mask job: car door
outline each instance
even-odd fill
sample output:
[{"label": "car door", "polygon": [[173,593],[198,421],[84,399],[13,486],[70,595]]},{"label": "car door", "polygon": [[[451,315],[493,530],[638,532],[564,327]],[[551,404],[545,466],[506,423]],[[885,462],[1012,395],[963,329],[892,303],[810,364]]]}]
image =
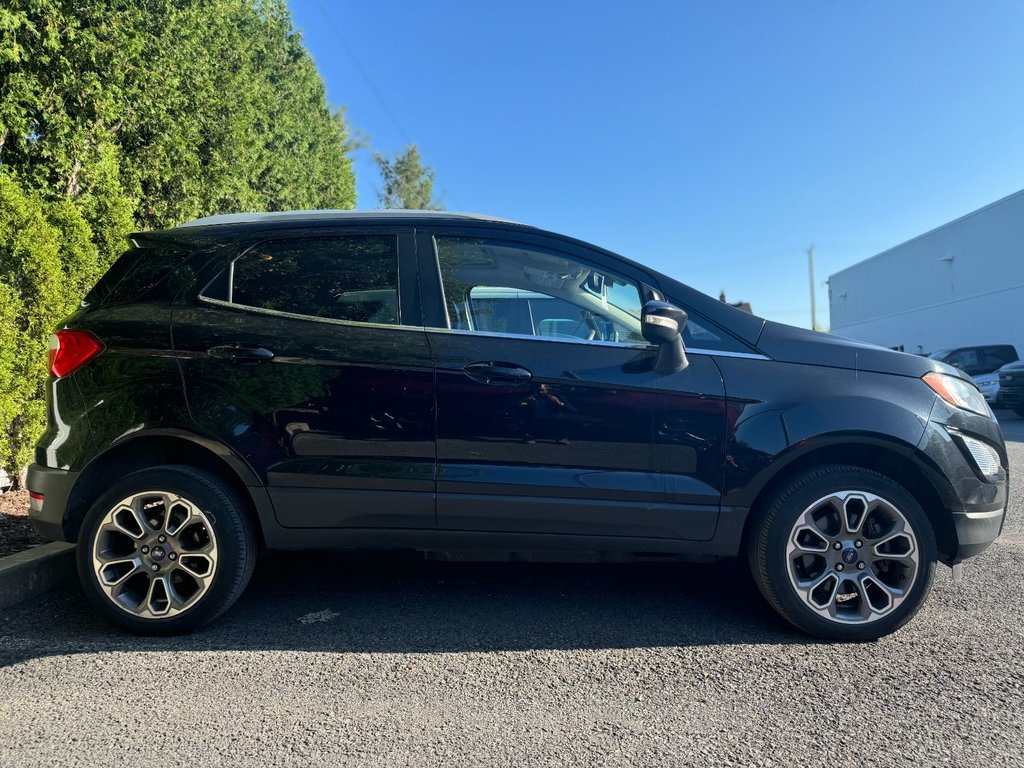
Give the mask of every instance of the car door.
[{"label": "car door", "polygon": [[415,258],[411,230],[383,228],[362,230],[350,228],[267,232],[250,238],[208,268],[194,288],[176,302],[173,315],[174,345],[180,362],[189,407],[198,428],[244,457],[264,477],[280,524],[291,528],[434,528],[434,401],[432,363],[424,330],[420,327]]},{"label": "car door", "polygon": [[656,294],[646,274],[566,242],[504,230],[434,228],[417,232],[425,317],[436,373],[438,460],[438,526],[450,530],[707,540],[713,535],[718,515],[723,472],[725,417],[723,384],[715,362],[707,356],[695,356],[685,370],[668,377],[653,373],[654,350],[640,337],[638,320],[643,299]]}]

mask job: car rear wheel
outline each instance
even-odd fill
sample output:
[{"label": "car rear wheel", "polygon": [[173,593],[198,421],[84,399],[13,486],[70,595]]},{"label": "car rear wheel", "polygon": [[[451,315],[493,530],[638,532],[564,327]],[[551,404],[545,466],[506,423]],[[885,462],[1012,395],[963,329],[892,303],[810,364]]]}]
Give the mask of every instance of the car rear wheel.
[{"label": "car rear wheel", "polygon": [[812,635],[834,640],[867,641],[887,635],[907,623],[918,611],[931,588],[937,549],[931,524],[919,503],[900,485],[883,475],[857,467],[825,466],[807,472],[791,481],[771,502],[757,522],[747,554],[756,584],[768,602],[789,622]]},{"label": "car rear wheel", "polygon": [[85,517],[77,549],[78,572],[87,596],[100,611],[117,624],[139,634],[175,634],[191,631],[213,620],[234,603],[248,582],[254,566],[256,547],[254,533],[245,509],[230,489],[214,476],[187,466],[169,466],[134,472],[121,480],[95,502]]}]

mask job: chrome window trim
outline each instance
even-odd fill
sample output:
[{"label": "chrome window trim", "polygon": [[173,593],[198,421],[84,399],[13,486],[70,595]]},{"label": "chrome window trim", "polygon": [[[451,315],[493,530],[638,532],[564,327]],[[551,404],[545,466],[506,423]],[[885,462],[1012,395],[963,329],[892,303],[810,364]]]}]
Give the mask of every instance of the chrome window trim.
[{"label": "chrome window trim", "polygon": [[[436,333],[466,335],[495,338],[542,341],[595,346],[605,346],[646,351],[654,351],[659,348],[655,345],[638,343],[536,336],[495,332],[486,332],[463,329],[452,329],[432,327],[425,327],[427,333]],[[702,348],[686,348],[687,354],[693,354],[747,359],[770,360],[767,356],[759,353],[753,353],[722,351],[711,350]]]},{"label": "chrome window trim", "polygon": [[685,347],[686,354],[695,354],[722,357],[768,361],[772,359],[761,353],[727,351],[723,351],[700,348],[695,348]]},{"label": "chrome window trim", "polygon": [[610,341],[538,336],[497,332],[479,331],[468,329],[456,329],[432,327],[424,329],[431,333],[438,333],[462,335],[469,335],[483,337],[554,342],[561,343],[609,346],[642,350],[654,350],[658,347],[647,344]]},{"label": "chrome window trim", "polygon": [[[656,345],[610,341],[534,336],[504,333],[393,324],[372,323],[324,318],[249,306],[225,301],[204,296],[198,296],[201,302],[226,308],[270,316],[309,321],[332,325],[382,329],[416,330],[425,332],[523,340],[530,340],[583,345],[612,347],[645,351],[653,351],[657,349]],[[761,360],[771,360],[763,354],[713,350],[701,348],[686,348],[687,354]]]},{"label": "chrome window trim", "polygon": [[383,329],[425,330],[424,326],[414,326],[398,324],[389,324],[342,320],[331,318],[319,317],[262,308],[220,300],[200,295],[199,301],[217,306],[264,315],[316,322],[325,324]]}]

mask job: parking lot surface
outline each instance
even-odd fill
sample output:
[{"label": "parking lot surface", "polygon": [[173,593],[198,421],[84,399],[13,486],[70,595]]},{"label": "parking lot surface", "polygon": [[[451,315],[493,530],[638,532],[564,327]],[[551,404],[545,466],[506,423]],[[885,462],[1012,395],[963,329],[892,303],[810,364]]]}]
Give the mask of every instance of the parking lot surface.
[{"label": "parking lot surface", "polygon": [[76,587],[0,614],[0,765],[90,764],[245,765],[757,765],[1022,765],[1024,746],[1024,529],[1020,478],[1024,475],[1024,420],[1000,412],[1010,449],[1012,488],[1009,517],[1001,540],[965,566],[966,581],[954,587],[948,568],[938,568],[933,593],[911,625],[876,644],[834,645],[814,641],[791,630],[765,606],[737,564],[620,566],[438,563],[401,556],[279,555],[262,559],[253,582],[240,602],[216,624],[188,638],[135,638],[110,628],[90,613]]}]

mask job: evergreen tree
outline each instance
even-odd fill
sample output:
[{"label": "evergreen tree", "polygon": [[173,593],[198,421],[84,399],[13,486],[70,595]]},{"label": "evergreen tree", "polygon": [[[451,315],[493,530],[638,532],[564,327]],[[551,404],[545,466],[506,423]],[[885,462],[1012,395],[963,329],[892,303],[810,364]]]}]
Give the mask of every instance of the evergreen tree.
[{"label": "evergreen tree", "polygon": [[231,211],[354,207],[355,191],[343,114],[327,109],[323,83],[281,0],[6,0],[0,8],[0,465],[14,474],[24,463],[42,428],[47,335],[126,246],[130,231],[168,227],[199,216]]},{"label": "evergreen tree", "polygon": [[378,153],[374,153],[374,159],[378,166],[382,180],[382,187],[379,193],[379,204],[381,208],[392,209],[410,209],[443,210],[444,206],[433,198],[433,184],[436,173],[430,168],[423,165],[416,144],[410,144],[405,151],[390,159]]}]

